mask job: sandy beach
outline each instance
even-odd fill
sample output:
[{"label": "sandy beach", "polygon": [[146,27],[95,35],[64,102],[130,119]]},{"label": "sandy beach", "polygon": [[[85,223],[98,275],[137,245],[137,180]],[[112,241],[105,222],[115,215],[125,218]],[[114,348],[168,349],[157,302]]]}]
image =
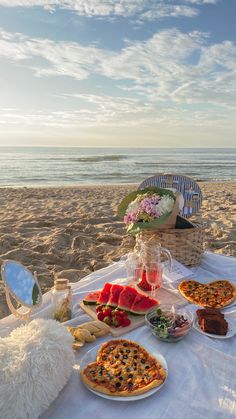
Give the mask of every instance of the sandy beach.
[{"label": "sandy beach", "polygon": [[[106,266],[113,261],[117,260],[134,246],[134,238],[127,235],[123,222],[119,220],[116,214],[117,207],[122,198],[130,191],[136,189],[135,185],[95,185],[89,186],[46,188],[1,188],[0,203],[0,262],[6,259],[13,259],[22,263],[32,271],[36,271],[44,293],[51,288],[55,275],[60,278],[68,278],[71,282],[75,282],[92,272]],[[203,195],[203,204],[197,219],[206,223],[206,249],[227,255],[236,256],[236,182],[200,182]],[[2,285],[0,281],[0,319],[8,314]]]}]

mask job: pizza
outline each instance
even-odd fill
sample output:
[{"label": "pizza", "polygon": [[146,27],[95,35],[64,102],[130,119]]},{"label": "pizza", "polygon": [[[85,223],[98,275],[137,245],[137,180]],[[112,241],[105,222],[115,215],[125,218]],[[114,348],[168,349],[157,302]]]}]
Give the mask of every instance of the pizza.
[{"label": "pizza", "polygon": [[89,387],[99,392],[114,396],[130,396],[142,394],[155,387],[159,386],[165,381],[166,373],[162,365],[145,349],[137,343],[129,340],[121,339],[114,339],[103,344],[100,348],[97,355],[97,360],[87,365],[81,372],[81,377],[84,383]]},{"label": "pizza", "polygon": [[227,280],[218,280],[205,284],[192,280],[185,280],[179,283],[178,288],[181,294],[188,300],[192,303],[205,307],[210,308],[221,308],[229,304],[236,299],[236,287]]}]

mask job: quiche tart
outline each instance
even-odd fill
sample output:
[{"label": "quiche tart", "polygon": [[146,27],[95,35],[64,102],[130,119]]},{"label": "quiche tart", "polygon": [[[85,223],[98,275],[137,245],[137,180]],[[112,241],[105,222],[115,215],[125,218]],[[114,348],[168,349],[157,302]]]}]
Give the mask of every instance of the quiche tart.
[{"label": "quiche tart", "polygon": [[236,287],[227,280],[218,280],[205,284],[192,280],[185,280],[180,283],[178,287],[179,291],[186,299],[192,303],[208,308],[221,308],[228,305],[235,300],[236,296]]},{"label": "quiche tart", "polygon": [[103,344],[98,351],[97,360],[87,365],[80,373],[83,381],[88,387],[102,393],[112,396],[131,396],[143,394],[153,388],[159,386],[165,381],[166,373],[162,365],[145,349],[137,343],[129,340],[121,339],[114,339]]}]

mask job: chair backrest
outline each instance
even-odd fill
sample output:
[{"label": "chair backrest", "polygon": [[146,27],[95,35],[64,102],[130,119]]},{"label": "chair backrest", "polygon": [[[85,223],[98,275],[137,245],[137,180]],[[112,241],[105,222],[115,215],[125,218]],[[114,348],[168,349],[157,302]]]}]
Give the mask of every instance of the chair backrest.
[{"label": "chair backrest", "polygon": [[190,217],[199,211],[202,201],[202,195],[201,190],[197,183],[192,179],[186,176],[179,175],[173,174],[157,174],[145,180],[139,185],[138,189],[144,189],[149,186],[154,186],[162,188],[169,188],[174,189],[178,191],[183,195],[184,199],[184,206],[182,210],[180,215],[186,218]]}]

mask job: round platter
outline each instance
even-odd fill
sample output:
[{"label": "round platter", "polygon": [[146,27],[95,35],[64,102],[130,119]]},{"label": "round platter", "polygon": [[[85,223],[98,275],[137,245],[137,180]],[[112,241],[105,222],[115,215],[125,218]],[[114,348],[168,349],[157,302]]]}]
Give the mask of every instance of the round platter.
[{"label": "round platter", "polygon": [[228,331],[226,335],[219,335],[207,333],[202,330],[201,329],[198,323],[198,320],[196,316],[194,319],[193,326],[195,330],[204,335],[208,336],[212,338],[221,339],[225,339],[230,338],[235,335],[236,331],[236,326],[234,322],[226,316],[225,315],[225,319],[228,323]]},{"label": "round platter", "polygon": [[[125,396],[110,396],[104,393],[102,393],[90,388],[89,386],[86,386],[91,392],[103,398],[111,400],[120,401],[134,401],[145,398],[150,396],[161,389],[165,383],[168,375],[168,367],[165,358],[156,350],[152,348],[145,344],[145,345],[141,344],[143,348],[147,350],[151,355],[155,357],[160,364],[161,364],[165,371],[166,375],[165,381],[161,385],[150,390],[140,395],[124,397]],[[96,361],[97,353],[101,345],[97,345],[86,353],[82,359],[80,363],[80,370],[83,370],[86,366],[88,364],[92,362]]]}]

